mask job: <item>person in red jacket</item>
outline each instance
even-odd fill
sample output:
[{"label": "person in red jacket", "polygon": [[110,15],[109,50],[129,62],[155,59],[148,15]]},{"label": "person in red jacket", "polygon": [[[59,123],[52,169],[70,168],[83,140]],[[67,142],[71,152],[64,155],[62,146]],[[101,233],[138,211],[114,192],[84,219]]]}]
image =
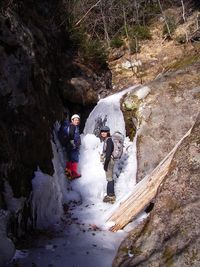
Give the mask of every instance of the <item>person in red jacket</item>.
[{"label": "person in red jacket", "polygon": [[68,139],[67,143],[66,148],[67,155],[66,172],[69,176],[71,179],[75,179],[81,177],[81,175],[82,174],[78,173],[79,151],[81,143],[81,140],[79,131],[80,117],[78,114],[74,114],[71,118],[71,122],[68,128],[66,126],[66,134],[68,135]]},{"label": "person in red jacket", "polygon": [[107,202],[112,204],[114,203],[116,199],[114,190],[114,186],[113,171],[115,162],[112,156],[112,153],[114,149],[114,145],[112,139],[110,135],[110,128],[107,126],[103,126],[100,131],[101,137],[102,138],[104,142],[103,149],[102,158],[103,156],[103,166],[105,171],[107,183],[107,195],[104,197],[103,202]]}]

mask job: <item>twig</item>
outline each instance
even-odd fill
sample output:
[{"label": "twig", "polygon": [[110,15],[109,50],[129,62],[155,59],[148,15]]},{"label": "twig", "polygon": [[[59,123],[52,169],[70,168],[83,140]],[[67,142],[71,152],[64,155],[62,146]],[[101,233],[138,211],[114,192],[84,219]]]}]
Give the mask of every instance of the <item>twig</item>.
[{"label": "twig", "polygon": [[108,47],[110,46],[110,40],[107,28],[107,26],[105,18],[102,7],[102,5],[100,9],[101,11],[102,19],[104,27],[104,33],[105,37]]},{"label": "twig", "polygon": [[157,0],[162,14],[164,18],[165,24],[166,25],[169,36],[171,39],[171,32],[168,24],[167,19],[163,10],[160,0]]},{"label": "twig", "polygon": [[183,0],[181,0],[182,8],[183,12],[182,15],[184,22],[186,22],[185,15],[185,8]]},{"label": "twig", "polygon": [[130,43],[130,39],[127,27],[126,15],[124,5],[123,6],[123,10],[124,24],[125,31],[128,41],[129,56],[129,61],[131,65],[131,69],[134,76],[133,64],[132,66],[131,52]]},{"label": "twig", "polygon": [[76,26],[78,26],[83,19],[87,16],[89,12],[101,2],[101,0],[99,0],[99,1],[89,8],[89,9],[85,14],[75,25]]}]

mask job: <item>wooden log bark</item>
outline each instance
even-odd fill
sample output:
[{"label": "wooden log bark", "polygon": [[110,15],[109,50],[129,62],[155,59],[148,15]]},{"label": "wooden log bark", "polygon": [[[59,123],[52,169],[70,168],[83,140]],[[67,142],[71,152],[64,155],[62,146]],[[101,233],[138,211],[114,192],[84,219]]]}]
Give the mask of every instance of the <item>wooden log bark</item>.
[{"label": "wooden log bark", "polygon": [[155,197],[158,190],[161,185],[164,178],[167,174],[174,154],[181,143],[190,133],[191,128],[186,134],[177,144],[171,151],[160,163],[154,170],[136,185],[132,193],[106,221],[115,225],[110,228],[110,232],[111,231],[115,232],[121,229],[125,226],[137,216]]}]

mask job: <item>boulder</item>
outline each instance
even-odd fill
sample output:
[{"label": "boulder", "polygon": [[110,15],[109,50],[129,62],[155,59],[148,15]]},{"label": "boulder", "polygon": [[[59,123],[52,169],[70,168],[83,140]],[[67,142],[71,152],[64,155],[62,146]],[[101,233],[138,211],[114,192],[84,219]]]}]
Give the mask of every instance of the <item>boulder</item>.
[{"label": "boulder", "polygon": [[94,85],[92,83],[81,77],[75,77],[70,79],[70,85],[64,92],[64,97],[73,103],[77,103],[85,105],[91,105],[97,103],[98,99],[98,97],[97,93],[94,89]]},{"label": "boulder", "polygon": [[200,265],[200,256],[199,252],[200,242],[200,197],[199,193],[200,183],[199,175],[200,171],[200,134],[200,114],[199,114],[190,134],[184,140],[178,148],[170,164],[170,168],[161,187],[158,192],[154,203],[154,207],[149,217],[145,221],[132,231],[130,232],[128,237],[123,241],[118,250],[117,255],[114,260],[113,267],[124,266],[122,267],[135,266],[145,267],[148,266],[181,266],[183,267],[192,266],[196,267]]},{"label": "boulder", "polygon": [[[193,66],[189,66],[184,69],[161,75],[159,78],[148,84],[150,91],[147,95],[140,99],[137,103],[137,108],[132,115],[139,122],[138,126],[137,143],[137,158],[138,162],[137,181],[139,181],[152,171],[186,133],[190,129],[194,122],[196,115],[199,111],[200,100],[199,95],[199,74],[200,68],[199,64],[194,64]],[[129,103],[129,99],[134,100],[133,96],[137,93],[135,91],[134,93],[127,95],[123,101],[125,103]],[[126,111],[124,115],[126,119]]]}]

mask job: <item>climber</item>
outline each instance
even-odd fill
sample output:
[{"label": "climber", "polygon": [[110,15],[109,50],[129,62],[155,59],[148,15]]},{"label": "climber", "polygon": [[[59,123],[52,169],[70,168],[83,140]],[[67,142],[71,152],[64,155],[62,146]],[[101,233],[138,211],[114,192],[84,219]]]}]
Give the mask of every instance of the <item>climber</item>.
[{"label": "climber", "polygon": [[65,127],[64,130],[66,134],[67,136],[68,134],[68,140],[66,146],[67,157],[66,168],[66,172],[68,175],[70,179],[75,179],[81,177],[81,174],[78,173],[79,152],[79,151],[81,143],[81,140],[79,132],[80,117],[78,114],[74,114],[71,118],[71,122],[69,125],[69,127]]},{"label": "climber", "polygon": [[107,126],[103,126],[100,131],[100,136],[104,142],[102,155],[101,153],[101,161],[103,162],[103,166],[106,174],[107,186],[107,195],[104,197],[103,202],[107,202],[112,204],[114,203],[116,199],[114,191],[114,186],[113,171],[115,162],[112,156],[112,153],[114,149],[114,144],[111,137],[110,136],[110,128]]}]

